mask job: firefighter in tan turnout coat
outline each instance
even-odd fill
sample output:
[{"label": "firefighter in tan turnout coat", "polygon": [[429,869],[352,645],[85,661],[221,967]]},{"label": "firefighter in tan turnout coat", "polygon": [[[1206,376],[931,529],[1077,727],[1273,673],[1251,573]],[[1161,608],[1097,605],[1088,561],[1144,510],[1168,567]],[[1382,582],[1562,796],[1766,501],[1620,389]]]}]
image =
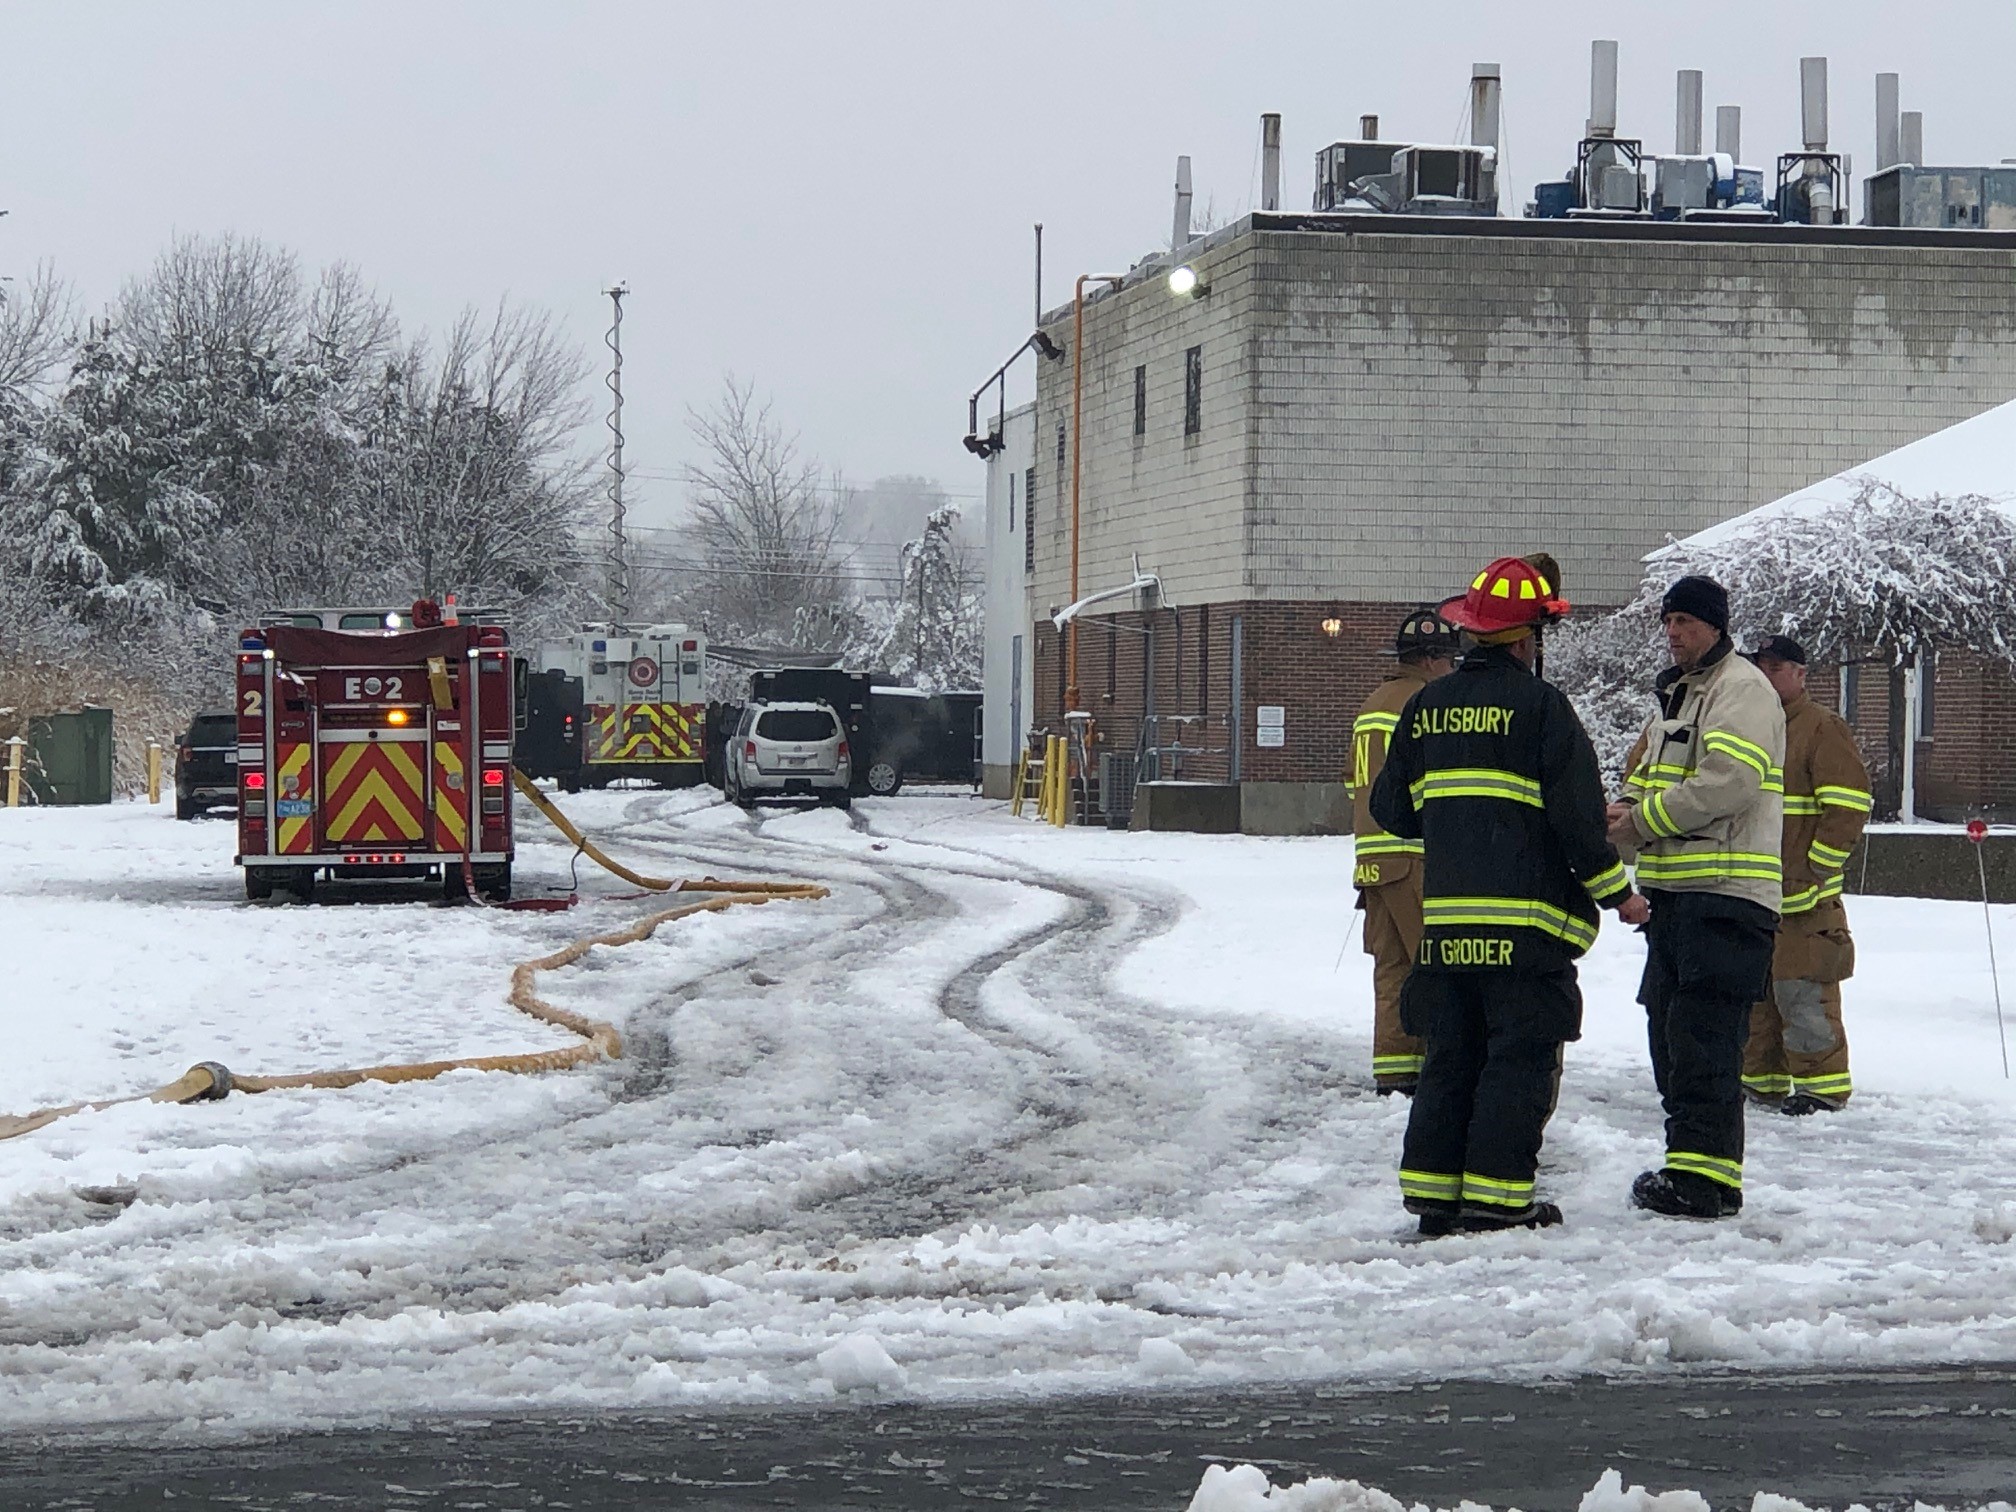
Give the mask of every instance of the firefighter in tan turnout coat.
[{"label": "firefighter in tan turnout coat", "polygon": [[1456,632],[1431,608],[1420,608],[1403,619],[1395,640],[1396,669],[1368,698],[1354,720],[1349,781],[1354,807],[1354,882],[1364,919],[1364,950],[1374,961],[1375,1008],[1373,1070],[1379,1092],[1412,1094],[1419,1079],[1425,1051],[1420,1040],[1406,1033],[1400,1022],[1400,994],[1423,938],[1421,840],[1400,838],[1384,831],[1371,815],[1370,798],[1402,709],[1418,690],[1451,671],[1459,647]]},{"label": "firefighter in tan turnout coat", "polygon": [[1742,1080],[1751,1099],[1796,1116],[1843,1107],[1852,1091],[1840,983],[1852,973],[1854,952],[1842,896],[1845,866],[1873,807],[1867,770],[1851,730],[1837,714],[1814,703],[1806,694],[1807,657],[1801,645],[1786,636],[1773,636],[1749,657],[1777,691],[1785,710],[1783,900],[1770,991],[1752,1010]]}]

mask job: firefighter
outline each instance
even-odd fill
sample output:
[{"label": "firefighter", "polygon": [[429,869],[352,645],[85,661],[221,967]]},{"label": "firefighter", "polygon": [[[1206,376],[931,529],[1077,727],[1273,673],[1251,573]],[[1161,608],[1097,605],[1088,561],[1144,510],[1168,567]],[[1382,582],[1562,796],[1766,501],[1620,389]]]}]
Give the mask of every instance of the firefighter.
[{"label": "firefighter", "polygon": [[1413,1094],[1420,1075],[1423,1046],[1400,1025],[1400,994],[1421,940],[1420,841],[1386,833],[1371,815],[1370,798],[1401,710],[1414,693],[1451,670],[1458,647],[1456,632],[1431,606],[1412,611],[1400,624],[1395,641],[1396,668],[1367,699],[1354,720],[1350,784],[1354,809],[1355,858],[1354,875],[1358,908],[1364,912],[1363,946],[1373,960],[1375,1001],[1373,1072],[1379,1094]]},{"label": "firefighter", "polygon": [[1662,625],[1673,662],[1654,682],[1659,705],[1633,752],[1624,802],[1609,807],[1611,841],[1636,858],[1636,879],[1651,904],[1647,959],[1638,999],[1647,1010],[1651,1060],[1666,1116],[1666,1154],[1662,1169],[1641,1173],[1630,1190],[1633,1205],[1668,1216],[1713,1219],[1740,1212],[1744,1137],[1741,1069],[1751,1007],[1767,990],[1781,898],[1780,861],[1785,715],[1763,672],[1732,651],[1727,592],[1711,578],[1689,575],[1676,580],[1661,600]]},{"label": "firefighter", "polygon": [[1557,1224],[1559,1207],[1535,1199],[1535,1181],[1543,1133],[1553,1108],[1561,1046],[1579,1037],[1581,1002],[1574,964],[1597,936],[1598,904],[1616,908],[1628,922],[1644,922],[1645,907],[1604,835],[1603,796],[1595,753],[1567,697],[1534,674],[1542,629],[1568,612],[1554,582],[1528,562],[1509,557],[1494,561],[1440,614],[1477,641],[1453,674],[1421,688],[1403,708],[1371,797],[1371,812],[1388,833],[1422,841],[1423,936],[1401,1003],[1404,1026],[1426,1042],[1423,1065],[1410,1115],[1399,1177],[1404,1202],[1424,1235]]},{"label": "firefighter", "polygon": [[1769,993],[1752,1008],[1742,1080],[1751,1099],[1793,1116],[1836,1110],[1845,1105],[1852,1090],[1839,984],[1852,974],[1854,953],[1843,900],[1843,870],[1872,808],[1867,769],[1846,721],[1806,697],[1807,659],[1804,649],[1788,636],[1770,636],[1750,658],[1776,691],[1785,711],[1783,898]]}]

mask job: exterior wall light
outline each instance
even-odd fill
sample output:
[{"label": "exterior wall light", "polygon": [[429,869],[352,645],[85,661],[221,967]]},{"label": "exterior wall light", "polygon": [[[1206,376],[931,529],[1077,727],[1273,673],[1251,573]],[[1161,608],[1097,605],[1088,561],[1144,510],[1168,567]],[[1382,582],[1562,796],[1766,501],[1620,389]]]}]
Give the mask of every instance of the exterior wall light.
[{"label": "exterior wall light", "polygon": [[1341,635],[1343,627],[1343,621],[1335,616],[1323,619],[1319,625],[1325,635],[1333,639]]},{"label": "exterior wall light", "polygon": [[1204,298],[1209,292],[1209,285],[1201,280],[1195,269],[1186,264],[1176,268],[1168,275],[1168,286],[1172,295],[1181,298]]}]

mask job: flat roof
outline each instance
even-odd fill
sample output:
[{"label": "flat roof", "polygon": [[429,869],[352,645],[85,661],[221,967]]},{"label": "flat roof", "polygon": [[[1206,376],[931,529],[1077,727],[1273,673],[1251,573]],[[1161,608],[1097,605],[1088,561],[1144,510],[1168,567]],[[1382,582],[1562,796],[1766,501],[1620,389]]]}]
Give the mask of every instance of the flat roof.
[{"label": "flat roof", "polygon": [[1335,234],[1445,236],[1551,240],[1648,241],[1658,242],[1973,249],[2016,251],[2016,231],[1864,226],[1810,226],[1771,221],[1656,220],[1617,217],[1543,218],[1310,212],[1255,212],[1245,219],[1254,231]]}]

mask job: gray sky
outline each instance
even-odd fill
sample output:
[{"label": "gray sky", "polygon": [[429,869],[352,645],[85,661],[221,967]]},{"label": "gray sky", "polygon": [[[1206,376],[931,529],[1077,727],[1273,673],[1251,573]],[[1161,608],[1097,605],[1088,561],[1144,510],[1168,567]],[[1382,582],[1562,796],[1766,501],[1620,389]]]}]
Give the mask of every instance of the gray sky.
[{"label": "gray sky", "polygon": [[1508,201],[1568,167],[1586,110],[1589,39],[1621,40],[1621,130],[1670,151],[1675,69],[1705,69],[1708,106],[1742,104],[1746,159],[1767,166],[1797,144],[1797,58],[1829,55],[1835,146],[1873,167],[1873,74],[1900,71],[1904,109],[1923,109],[1928,159],[1964,163],[2016,157],[2008,68],[2016,57],[2016,5],[2009,0],[1886,0],[1348,4],[1341,0],[1146,4],[772,3],[609,3],[47,0],[10,8],[0,50],[0,272],[52,258],[95,309],[177,231],[255,233],[319,262],[352,260],[412,325],[443,325],[461,305],[508,293],[562,313],[583,344],[600,343],[609,281],[627,278],[626,428],[650,511],[669,510],[687,448],[685,406],[707,403],[727,369],[757,380],[813,453],[862,481],[898,471],[936,475],[954,495],[976,492],[981,468],[960,446],[967,395],[1030,329],[1030,224],[1046,223],[1046,300],[1059,303],[1077,272],[1120,269],[1166,239],[1175,155],[1194,157],[1198,201],[1230,219],[1257,197],[1259,113],[1284,113],[1284,206],[1308,204],[1313,152],[1377,111],[1388,137],[1446,141],[1457,125],[1472,61],[1503,64]]}]

